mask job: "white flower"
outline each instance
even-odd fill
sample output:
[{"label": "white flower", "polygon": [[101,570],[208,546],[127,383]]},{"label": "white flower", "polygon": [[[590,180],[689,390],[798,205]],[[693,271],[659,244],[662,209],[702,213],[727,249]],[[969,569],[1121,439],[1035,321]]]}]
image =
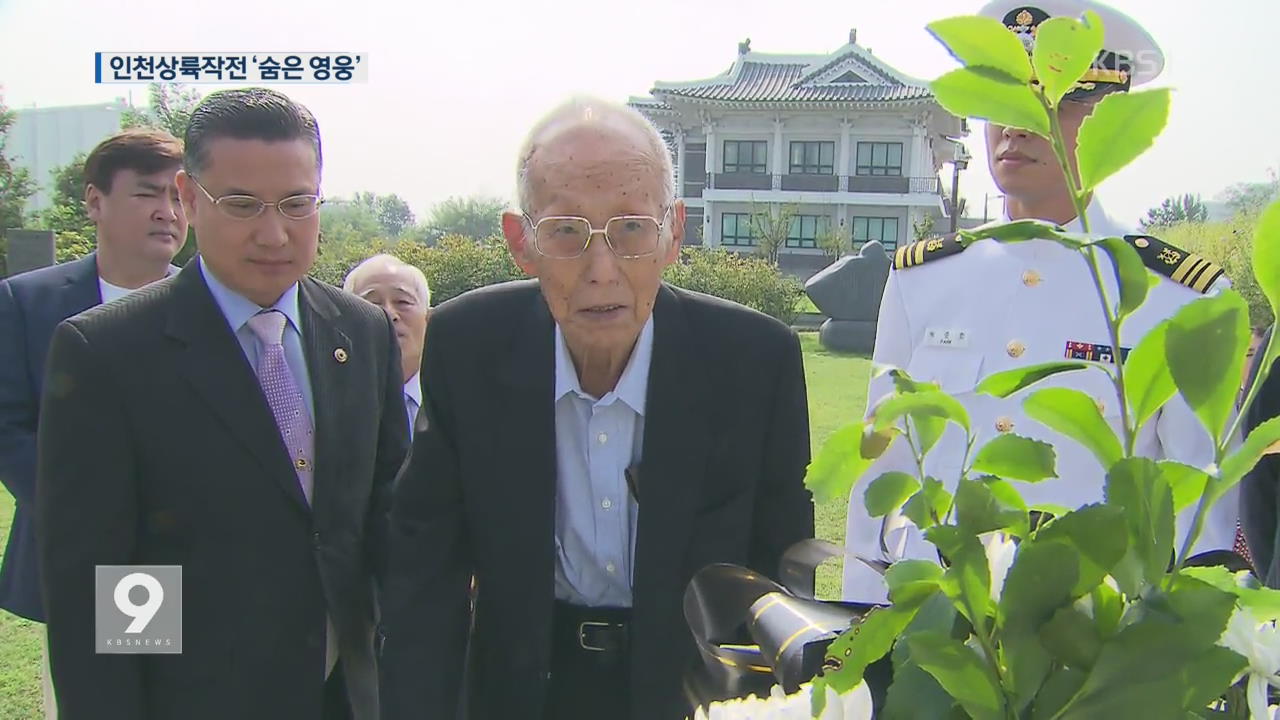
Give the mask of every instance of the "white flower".
[{"label": "white flower", "polygon": [[990,575],[990,595],[993,602],[999,601],[1006,576],[1015,559],[1017,547],[1011,537],[1001,532],[992,532],[979,536],[984,548],[988,563]]},{"label": "white flower", "polygon": [[[698,707],[692,720],[810,720],[812,683],[802,684],[796,694],[786,695],[778,685],[773,687],[768,698],[758,698],[752,695],[745,698],[714,702],[705,708]],[[847,693],[840,695],[828,686],[826,690],[827,698],[824,710],[817,720],[872,720],[872,700],[865,681]]]},{"label": "white flower", "polygon": [[1280,668],[1280,631],[1273,621],[1259,622],[1249,610],[1238,608],[1231,617],[1218,643],[1236,652],[1248,659],[1249,667],[1242,673],[1249,675],[1247,690],[1248,703],[1252,720],[1270,720],[1273,716],[1267,705],[1268,685],[1280,686],[1280,676],[1276,676]]}]

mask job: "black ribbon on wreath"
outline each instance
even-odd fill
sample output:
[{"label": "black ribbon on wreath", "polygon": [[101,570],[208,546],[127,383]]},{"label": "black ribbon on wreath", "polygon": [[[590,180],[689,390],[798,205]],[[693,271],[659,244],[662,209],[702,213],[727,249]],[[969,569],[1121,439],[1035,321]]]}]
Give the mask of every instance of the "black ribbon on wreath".
[{"label": "black ribbon on wreath", "polygon": [[[712,564],[697,572],[687,587],[683,603],[685,616],[702,660],[685,676],[685,691],[693,707],[753,694],[764,698],[775,684],[792,694],[820,672],[828,645],[881,604],[818,600],[813,597],[815,568],[828,558],[845,555],[843,548],[822,540],[807,540],[796,544],[785,553],[779,570],[784,586],[750,569],[733,564]],[[875,704],[881,705],[891,679],[891,665],[888,656],[869,667],[865,676]],[[886,563],[862,560],[882,574],[887,567]]]}]

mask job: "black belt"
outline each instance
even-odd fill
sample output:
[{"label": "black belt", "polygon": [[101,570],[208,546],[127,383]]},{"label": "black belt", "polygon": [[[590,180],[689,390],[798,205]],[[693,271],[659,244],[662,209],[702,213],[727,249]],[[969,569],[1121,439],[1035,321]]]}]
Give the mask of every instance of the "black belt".
[{"label": "black belt", "polygon": [[554,607],[553,644],[558,655],[576,657],[583,660],[606,662],[614,662],[624,659],[630,648],[630,626],[631,610],[627,608],[595,607],[584,607],[557,600]]}]

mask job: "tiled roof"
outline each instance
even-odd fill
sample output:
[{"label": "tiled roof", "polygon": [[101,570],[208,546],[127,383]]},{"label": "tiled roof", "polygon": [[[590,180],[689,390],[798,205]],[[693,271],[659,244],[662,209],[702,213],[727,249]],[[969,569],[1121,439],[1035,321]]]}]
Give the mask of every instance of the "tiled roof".
[{"label": "tiled roof", "polygon": [[[903,77],[859,47],[849,45],[830,55],[785,56],[748,53],[740,57],[730,70],[717,77],[691,82],[658,82],[652,91],[657,103],[672,97],[721,102],[883,102],[928,99],[933,95],[925,84]],[[859,83],[819,81],[824,75],[833,78],[844,73],[830,74],[847,63],[860,69],[854,73],[868,81]]]}]

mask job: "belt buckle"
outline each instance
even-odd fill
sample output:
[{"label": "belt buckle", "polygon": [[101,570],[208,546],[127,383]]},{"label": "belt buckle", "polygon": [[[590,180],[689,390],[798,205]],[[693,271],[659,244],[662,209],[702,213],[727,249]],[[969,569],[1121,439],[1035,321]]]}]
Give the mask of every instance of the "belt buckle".
[{"label": "belt buckle", "polygon": [[606,629],[612,626],[611,623],[592,621],[579,622],[578,634],[578,643],[581,648],[589,651],[598,652],[605,652],[609,648],[588,644],[586,637],[586,632],[588,628],[597,628]]}]

